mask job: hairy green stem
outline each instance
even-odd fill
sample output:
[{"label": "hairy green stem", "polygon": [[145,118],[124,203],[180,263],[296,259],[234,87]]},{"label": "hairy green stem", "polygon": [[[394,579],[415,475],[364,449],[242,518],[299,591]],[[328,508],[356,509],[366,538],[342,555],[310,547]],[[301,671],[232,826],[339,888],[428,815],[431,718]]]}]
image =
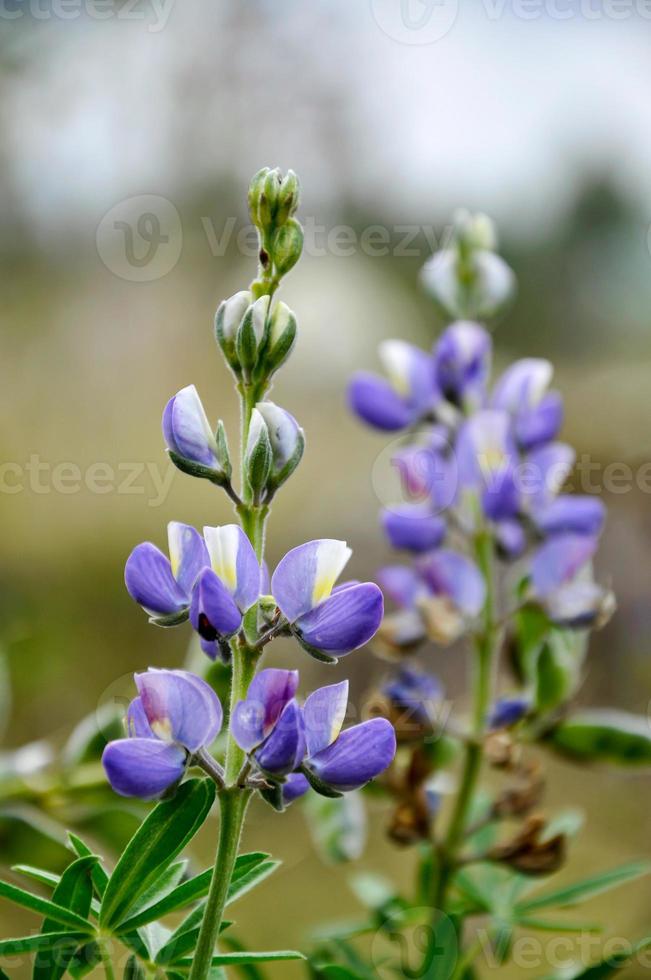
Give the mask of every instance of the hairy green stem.
[{"label": "hairy green stem", "polygon": [[478,534],[476,541],[476,558],[486,584],[486,597],[482,617],[482,628],[477,637],[473,663],[473,738],[467,744],[461,782],[445,840],[439,849],[439,871],[433,896],[433,907],[435,911],[445,911],[448,887],[455,868],[457,853],[465,835],[470,811],[482,765],[485,723],[492,696],[493,679],[497,650],[498,629],[495,624],[495,595],[493,542],[488,532],[483,531]]},{"label": "hairy green stem", "polygon": [[229,888],[236,859],[247,805],[251,794],[247,791],[230,788],[220,793],[220,824],[218,849],[202,923],[189,977],[193,980],[205,980],[209,973],[222,921]]},{"label": "hairy green stem", "polygon": [[107,980],[115,980],[115,979],[110,950],[107,941],[101,938],[98,943],[98,948],[102,965],[106,979]]}]

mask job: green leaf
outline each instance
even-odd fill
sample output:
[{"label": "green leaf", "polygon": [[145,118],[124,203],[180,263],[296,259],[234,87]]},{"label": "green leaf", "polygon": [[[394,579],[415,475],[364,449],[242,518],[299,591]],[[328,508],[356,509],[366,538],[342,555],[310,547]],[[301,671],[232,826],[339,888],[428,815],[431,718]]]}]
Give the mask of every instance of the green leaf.
[{"label": "green leaf", "polygon": [[549,713],[570,699],[578,684],[586,647],[585,634],[574,631],[553,629],[549,633],[539,653],[536,664],[535,691],[535,702],[537,710],[542,713]]},{"label": "green leaf", "polygon": [[631,945],[629,950],[611,954],[610,956],[588,967],[581,963],[569,964],[552,974],[545,977],[544,980],[606,980],[628,964],[635,955],[651,945],[651,936]]},{"label": "green leaf", "polygon": [[55,950],[73,949],[87,938],[87,934],[83,933],[61,932],[41,933],[21,938],[0,940],[0,956],[12,956],[42,951]]},{"label": "green leaf", "polygon": [[123,974],[123,980],[146,980],[146,973],[135,956],[131,956],[127,961]]},{"label": "green leaf", "polygon": [[78,948],[74,953],[67,967],[69,974],[76,980],[84,976],[92,970],[101,960],[101,952],[99,944],[95,941],[91,941]]},{"label": "green leaf", "polygon": [[[94,888],[97,895],[101,899],[104,894],[109,880],[109,876],[102,864],[100,856],[95,855],[98,859],[92,869],[91,876]],[[80,857],[91,856],[94,852],[86,845],[84,841],[72,832],[68,832],[68,837],[69,843],[73,851]]]},{"label": "green leaf", "polygon": [[211,779],[195,778],[187,781],[181,785],[172,799],[158,803],[144,821],[127,846],[111,876],[102,901],[100,924],[104,929],[115,929],[124,919],[137,900],[193,837],[206,818],[214,800],[216,788]]},{"label": "green leaf", "polygon": [[[271,962],[295,960],[306,960],[305,956],[300,952],[292,950],[281,950],[277,951],[245,952],[233,952],[214,955],[212,959],[212,966],[234,966],[248,964],[255,964],[263,962]],[[190,967],[193,959],[185,959],[176,964],[177,967]]]},{"label": "green leaf", "polygon": [[23,889],[0,880],[0,898],[4,898],[20,906],[52,919],[56,923],[61,924],[77,931],[84,935],[94,932],[91,924],[79,915],[59,905],[54,902],[28,892]]},{"label": "green leaf", "polygon": [[625,712],[607,709],[587,709],[563,721],[550,732],[549,744],[558,751],[576,759],[592,761],[607,761],[623,765],[651,765],[651,731],[647,718]]},{"label": "green leaf", "polygon": [[[61,879],[61,875],[57,875],[39,868],[34,868],[29,865],[13,865],[12,871],[26,876],[34,880],[47,887],[55,889]],[[94,898],[91,902],[91,906],[90,910],[95,916],[99,914],[99,904]],[[93,874],[94,866],[91,870],[91,880]]]},{"label": "green leaf", "polygon": [[124,737],[123,710],[114,704],[104,704],[101,708],[88,715],[77,724],[61,752],[61,761],[64,767],[69,769],[86,763],[99,761],[106,745],[109,741]]},{"label": "green leaf", "polygon": [[[97,859],[93,854],[75,860],[65,869],[52,895],[52,901],[86,919],[89,915],[92,897],[91,869]],[[33,980],[60,980],[68,967],[68,958],[64,956],[55,958],[42,954],[36,956],[33,969]],[[57,922],[48,916],[43,923],[41,932],[47,934],[56,930]],[[69,953],[71,959],[74,950]]]},{"label": "green leaf", "polygon": [[281,862],[277,860],[270,859],[262,862],[259,865],[244,872],[236,879],[232,879],[227,895],[226,902],[226,906],[228,906],[250,891],[273,873],[280,866]]},{"label": "green leaf", "polygon": [[535,910],[551,907],[568,907],[587,900],[620,885],[636,879],[651,872],[651,863],[644,861],[636,861],[581,880],[541,896],[532,898],[518,904],[517,909],[518,915],[525,915]]},{"label": "green leaf", "polygon": [[518,923],[521,927],[539,931],[560,932],[599,932],[603,931],[603,926],[598,923],[583,923],[566,922],[559,920],[554,921],[537,919],[532,917],[525,916],[518,919]]},{"label": "green leaf", "polygon": [[188,861],[184,860],[175,862],[168,867],[163,869],[162,873],[153,881],[151,885],[139,898],[130,911],[134,915],[157,902],[162,900],[176,889],[181,882],[188,867]]},{"label": "green leaf", "polygon": [[[166,942],[158,949],[154,958],[156,963],[165,966],[178,962],[195,948],[198,938],[203,917],[203,908],[195,910],[175,932],[168,936]],[[231,926],[233,922],[224,920],[220,925],[220,934]]]},{"label": "green leaf", "polygon": [[[207,895],[213,870],[209,869],[187,881],[182,883],[162,899],[130,917],[120,925],[120,932],[128,933],[145,924],[186,906]],[[268,861],[269,855],[263,852],[254,852],[238,856],[235,864],[229,892],[229,900],[231,901],[240,894],[236,889],[241,883],[248,891],[258,880],[247,877],[260,868],[261,880],[278,867],[278,862]]]}]

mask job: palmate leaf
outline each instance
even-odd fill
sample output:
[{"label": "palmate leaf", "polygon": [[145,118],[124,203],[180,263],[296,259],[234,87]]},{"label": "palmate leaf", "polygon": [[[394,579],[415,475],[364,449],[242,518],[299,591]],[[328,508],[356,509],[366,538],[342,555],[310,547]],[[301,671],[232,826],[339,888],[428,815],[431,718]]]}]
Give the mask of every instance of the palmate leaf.
[{"label": "palmate leaf", "polygon": [[[63,907],[68,909],[85,918],[89,915],[92,898],[91,870],[97,858],[91,855],[76,859],[66,868],[54,890],[52,900]],[[36,955],[33,970],[33,980],[59,980],[66,971],[69,959],[65,954],[55,959],[43,953]],[[49,933],[56,930],[57,922],[46,916],[41,929],[41,933]],[[69,955],[70,960],[75,952],[73,948]]]},{"label": "palmate leaf", "polygon": [[67,927],[83,935],[92,934],[94,930],[92,925],[83,917],[53,901],[45,899],[4,881],[0,881],[0,898],[4,898],[16,904],[49,918],[56,923]]},{"label": "palmate leaf", "polygon": [[129,911],[162,872],[175,858],[191,839],[206,819],[215,797],[215,784],[209,779],[195,778],[187,781],[180,786],[173,798],[158,803],[143,822],[124,850],[110,878],[103,897],[99,921],[102,928],[115,931],[126,918]]},{"label": "palmate leaf", "polygon": [[[145,924],[186,906],[206,896],[208,891],[213,869],[209,869],[179,885],[163,898],[155,903],[131,916],[120,925],[120,933],[129,932]],[[279,862],[269,860],[269,855],[263,852],[254,852],[238,856],[235,864],[227,901],[232,901],[269,875],[278,867]]]},{"label": "palmate leaf", "polygon": [[647,861],[636,861],[589,877],[560,888],[546,894],[531,898],[517,904],[515,911],[520,918],[540,909],[552,907],[568,907],[587,900],[620,885],[636,879],[651,872],[651,863]]},{"label": "palmate leaf", "polygon": [[[55,890],[61,879],[61,875],[57,875],[39,868],[35,868],[29,865],[14,865],[11,870],[30,878],[47,887]],[[91,899],[90,913],[96,917],[99,913],[100,903],[95,899]],[[94,866],[91,869],[91,881],[93,872]]]}]

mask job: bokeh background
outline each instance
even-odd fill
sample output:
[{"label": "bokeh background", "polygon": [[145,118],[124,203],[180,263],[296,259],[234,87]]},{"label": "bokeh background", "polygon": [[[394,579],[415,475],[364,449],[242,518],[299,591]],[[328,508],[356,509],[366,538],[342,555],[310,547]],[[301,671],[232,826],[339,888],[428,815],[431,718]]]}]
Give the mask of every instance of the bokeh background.
[{"label": "bokeh background", "polygon": [[[619,612],[594,640],[582,700],[646,713],[651,690],[651,256],[651,15],[642,3],[509,3],[400,0],[286,0],[129,2],[5,0],[0,11],[0,160],[3,362],[0,396],[2,559],[0,574],[1,641],[7,658],[0,722],[6,750],[48,737],[62,743],[77,719],[115,698],[133,669],[177,665],[189,639],[185,630],[154,631],[122,587],[123,562],[134,544],[146,538],[164,546],[167,520],[217,524],[230,518],[229,504],[216,490],[173,471],[163,452],[159,416],[168,397],[194,381],[211,415],[223,417],[236,442],[237,412],[231,384],[212,339],[212,315],[220,299],[245,286],[255,274],[244,196],[250,174],[264,165],[295,168],[302,180],[306,250],[282,291],[301,323],[297,351],[275,386],[273,397],[296,415],[308,434],[306,459],[275,505],[268,541],[271,562],[305,538],[345,537],[354,548],[352,575],[367,578],[388,555],[377,529],[378,492],[371,472],[387,441],[361,427],[346,413],[345,386],[352,369],[376,366],[377,341],[397,335],[428,346],[443,326],[417,284],[419,267],[448,234],[451,213],[459,206],[487,211],[498,223],[502,250],[520,280],[519,300],[495,330],[497,362],[525,354],[551,358],[568,408],[564,436],[596,465],[610,513],[597,568],[618,592]],[[347,867],[325,867],[315,854],[299,807],[282,818],[261,806],[254,809],[246,841],[283,857],[284,868],[237,909],[240,932],[255,947],[303,945],[316,922],[356,910]],[[650,851],[651,791],[646,777],[552,763],[548,807],[573,801],[588,812],[587,831],[574,847],[571,870],[587,872]],[[330,671],[279,645],[273,659],[300,664],[306,686],[350,674],[358,703],[385,669],[365,650]],[[650,884],[642,882],[595,906],[615,934],[639,936],[651,928]],[[374,809],[362,868],[381,868],[408,885],[413,857],[384,843],[382,807]],[[457,654],[433,651],[424,659],[442,674],[451,698],[463,700],[463,662]],[[31,929],[34,919],[1,905],[2,935]],[[13,860],[14,837],[0,822],[0,862]],[[285,964],[277,976],[300,976],[300,968]],[[202,839],[208,857],[214,823]]]}]

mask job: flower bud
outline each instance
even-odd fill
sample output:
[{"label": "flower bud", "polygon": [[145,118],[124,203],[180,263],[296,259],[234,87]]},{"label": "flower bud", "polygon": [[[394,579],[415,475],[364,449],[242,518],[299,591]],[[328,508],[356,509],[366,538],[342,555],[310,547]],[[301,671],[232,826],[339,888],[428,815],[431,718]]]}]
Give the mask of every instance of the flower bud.
[{"label": "flower bud", "polygon": [[273,221],[278,204],[278,192],[280,184],[280,172],[266,167],[258,171],[253,178],[249,187],[248,198],[249,208],[252,221],[260,231],[264,231]]},{"label": "flower bud", "polygon": [[218,308],[215,319],[215,333],[217,341],[227,362],[233,371],[238,374],[240,370],[240,365],[237,356],[235,342],[239,326],[252,301],[252,297],[250,291],[239,291],[229,298],[223,301]]},{"label": "flower bud", "polygon": [[455,238],[462,249],[468,251],[478,249],[494,251],[497,247],[497,235],[494,223],[488,216],[482,213],[473,214],[461,208],[454,214],[454,230]]},{"label": "flower bud", "polygon": [[256,407],[254,408],[251,417],[244,463],[246,478],[256,499],[265,490],[273,462],[273,452],[268,429],[263,417]]},{"label": "flower bud", "polygon": [[270,296],[262,296],[249,306],[238,328],[235,345],[237,360],[242,371],[248,378],[256,365],[259,351],[265,339],[270,299]]},{"label": "flower bud", "polygon": [[162,420],[163,434],[171,460],[182,471],[194,476],[206,478],[220,485],[226,482],[230,478],[231,468],[225,433],[221,421],[216,438],[212,432],[204,408],[194,385],[189,385],[179,391],[166,405]]},{"label": "flower bud", "polygon": [[287,480],[297,467],[302,457],[305,443],[303,431],[291,414],[269,401],[257,403],[255,411],[262,419],[267,431],[272,452],[272,460],[267,489],[274,490]]},{"label": "flower bud", "polygon": [[277,274],[281,276],[290,271],[299,259],[303,248],[304,233],[301,224],[294,218],[290,218],[287,222],[279,227],[274,237],[272,247],[272,257]]},{"label": "flower bud", "polygon": [[270,326],[269,341],[266,354],[264,358],[264,367],[268,377],[279,368],[290,355],[295,341],[297,330],[297,323],[295,315],[285,303],[281,301],[276,304],[270,320]]},{"label": "flower bud", "polygon": [[296,174],[292,170],[288,170],[287,174],[282,181],[280,187],[278,194],[278,209],[276,215],[276,223],[280,225],[286,222],[288,218],[292,217],[298,208],[300,192],[300,185]]}]

